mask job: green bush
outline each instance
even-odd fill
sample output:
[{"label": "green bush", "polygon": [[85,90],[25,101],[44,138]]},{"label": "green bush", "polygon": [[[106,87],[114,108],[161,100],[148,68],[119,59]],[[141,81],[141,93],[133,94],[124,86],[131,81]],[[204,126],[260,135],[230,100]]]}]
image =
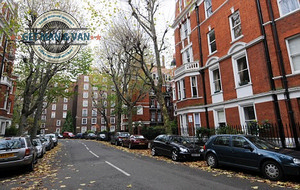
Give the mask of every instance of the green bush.
[{"label": "green bush", "polygon": [[14,126],[10,126],[12,127],[7,128],[6,127],[5,134],[6,137],[11,136],[16,136],[18,129]]},{"label": "green bush", "polygon": [[143,127],[141,131],[142,135],[144,135],[144,137],[150,140],[152,140],[157,136],[161,134],[164,134],[166,132],[164,127],[162,126],[152,126],[148,127],[144,126]]}]

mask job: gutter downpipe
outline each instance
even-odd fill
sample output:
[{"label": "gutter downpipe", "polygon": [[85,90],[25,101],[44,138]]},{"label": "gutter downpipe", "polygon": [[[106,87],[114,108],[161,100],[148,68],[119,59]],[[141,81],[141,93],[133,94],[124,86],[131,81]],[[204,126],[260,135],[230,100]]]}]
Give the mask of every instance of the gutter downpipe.
[{"label": "gutter downpipe", "polygon": [[276,116],[277,126],[278,124],[280,138],[282,145],[283,148],[286,148],[284,132],[283,125],[280,113],[280,110],[278,102],[278,98],[274,91],[276,91],[275,84],[273,78],[273,74],[272,69],[270,56],[265,29],[264,24],[262,13],[261,5],[260,4],[260,0],[256,0],[256,2],[258,13],[261,31],[263,38],[264,51],[266,58],[266,63],[268,71],[269,79],[270,86],[272,91],[272,97],[273,101],[274,109]]},{"label": "gutter downpipe", "polygon": [[[201,39],[200,24],[199,7],[196,1],[195,5],[195,9],[197,16],[197,22],[198,40],[199,47],[200,63],[200,67],[202,68],[204,64],[203,63],[203,57],[202,46]],[[204,103],[205,111],[206,124],[208,129],[210,129],[209,120],[207,104],[206,86],[205,83],[205,74],[204,69],[202,69],[198,72],[200,72],[202,82],[203,90]]]},{"label": "gutter downpipe", "polygon": [[289,90],[288,89],[288,83],[284,66],[284,63],[281,48],[279,43],[279,39],[277,31],[276,23],[275,23],[273,11],[271,1],[269,0],[267,0],[268,4],[269,11],[271,18],[271,22],[274,40],[275,42],[275,46],[277,54],[279,61],[280,70],[281,70],[283,86],[285,91],[284,92],[285,97],[286,97],[285,101],[287,106],[289,119],[290,124],[292,128],[294,139],[296,145],[296,149],[299,150],[300,150],[300,146],[299,144],[295,121],[294,114],[291,103]]}]

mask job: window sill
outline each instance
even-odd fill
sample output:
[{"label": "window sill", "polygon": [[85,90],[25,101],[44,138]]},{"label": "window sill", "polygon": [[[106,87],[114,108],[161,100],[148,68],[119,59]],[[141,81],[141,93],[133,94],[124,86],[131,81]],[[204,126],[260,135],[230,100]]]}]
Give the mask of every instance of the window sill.
[{"label": "window sill", "polygon": [[222,90],[218,92],[214,92],[213,94],[210,95],[212,96],[216,96],[220,94],[223,94],[223,91]]},{"label": "window sill", "polygon": [[249,83],[241,86],[238,86],[234,89],[240,89],[250,86],[252,86],[252,83],[250,81]]},{"label": "window sill", "polygon": [[218,52],[217,50],[213,52],[208,55],[208,57],[210,57]]},{"label": "window sill", "polygon": [[293,71],[293,73],[291,74],[287,74],[286,77],[291,77],[295,76],[300,75],[300,71]]},{"label": "window sill", "polygon": [[241,39],[245,36],[243,35],[239,36],[238,38],[231,40],[233,41],[229,43],[232,44]]}]

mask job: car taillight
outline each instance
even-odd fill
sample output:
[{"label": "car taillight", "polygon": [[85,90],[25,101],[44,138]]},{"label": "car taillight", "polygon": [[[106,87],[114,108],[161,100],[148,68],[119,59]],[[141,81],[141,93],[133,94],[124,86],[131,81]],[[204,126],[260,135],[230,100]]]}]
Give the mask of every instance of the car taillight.
[{"label": "car taillight", "polygon": [[204,144],[203,148],[204,152],[206,150],[206,146]]},{"label": "car taillight", "polygon": [[25,151],[25,156],[29,156],[31,151],[28,147]]}]

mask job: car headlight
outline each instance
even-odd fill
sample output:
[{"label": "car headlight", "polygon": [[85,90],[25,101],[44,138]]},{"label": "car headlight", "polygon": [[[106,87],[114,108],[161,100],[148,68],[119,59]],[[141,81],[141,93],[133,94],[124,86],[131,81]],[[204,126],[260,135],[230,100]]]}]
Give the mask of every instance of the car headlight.
[{"label": "car headlight", "polygon": [[294,158],[293,157],[293,162],[296,164],[300,164],[300,159]]},{"label": "car headlight", "polygon": [[179,148],[181,152],[188,152],[188,149],[180,147],[181,148]]}]

